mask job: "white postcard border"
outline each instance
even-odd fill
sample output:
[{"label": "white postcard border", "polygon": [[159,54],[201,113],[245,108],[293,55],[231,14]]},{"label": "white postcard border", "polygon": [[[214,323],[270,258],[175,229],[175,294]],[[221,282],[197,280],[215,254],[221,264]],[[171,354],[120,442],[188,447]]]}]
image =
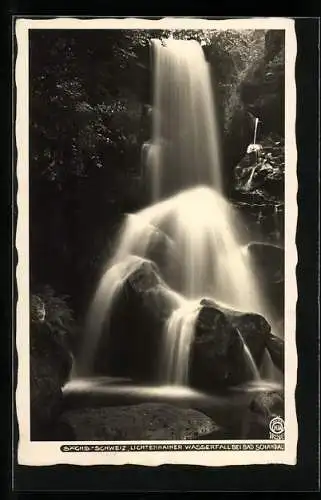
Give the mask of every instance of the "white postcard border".
[{"label": "white postcard border", "polygon": [[[295,128],[296,111],[295,61],[297,51],[294,20],[286,18],[258,18],[219,20],[211,21],[203,19],[185,18],[166,18],[155,20],[137,18],[119,19],[81,19],[60,17],[51,19],[17,19],[15,26],[17,49],[15,72],[15,79],[17,92],[15,125],[17,156],[16,172],[18,184],[17,198],[18,214],[16,237],[16,246],[18,254],[18,262],[16,272],[18,295],[16,314],[16,345],[18,357],[18,367],[16,397],[16,405],[19,430],[18,457],[18,464],[35,466],[61,464],[90,465],[121,465],[130,464],[152,466],[167,464],[184,464],[210,466],[265,464],[296,464],[298,433],[295,399],[295,391],[297,378],[296,321],[297,285],[296,278],[297,251],[295,242],[297,219],[297,175],[296,170],[297,158]],[[29,133],[29,44],[28,33],[30,29],[285,29],[285,183],[285,385],[285,451],[273,451],[257,450],[257,445],[271,444],[271,441],[234,440],[230,441],[184,441],[184,444],[193,443],[199,445],[213,443],[253,444],[254,450],[242,451],[150,451],[92,453],[78,452],[62,452],[59,448],[69,442],[30,442],[29,323]],[[157,444],[180,445],[181,441],[144,441],[122,444]],[[102,442],[80,442],[76,444],[102,445]],[[121,446],[121,441],[114,445]]]}]

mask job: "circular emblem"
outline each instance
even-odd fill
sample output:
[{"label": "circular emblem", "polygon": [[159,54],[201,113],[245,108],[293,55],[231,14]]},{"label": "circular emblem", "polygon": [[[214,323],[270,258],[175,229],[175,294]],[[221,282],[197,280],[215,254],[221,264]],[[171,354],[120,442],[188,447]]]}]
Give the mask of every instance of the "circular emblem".
[{"label": "circular emblem", "polygon": [[284,431],[284,420],[280,417],[276,417],[272,419],[269,424],[270,431],[274,434],[279,435],[283,433]]}]

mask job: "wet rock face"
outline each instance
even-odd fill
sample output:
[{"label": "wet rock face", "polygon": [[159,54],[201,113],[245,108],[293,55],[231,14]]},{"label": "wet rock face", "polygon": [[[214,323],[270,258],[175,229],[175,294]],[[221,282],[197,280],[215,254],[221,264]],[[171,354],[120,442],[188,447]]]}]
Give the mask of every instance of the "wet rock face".
[{"label": "wet rock face", "polygon": [[182,440],[203,438],[220,430],[213,420],[199,411],[174,406],[162,403],[144,403],[137,405],[96,408],[86,408],[67,411],[64,416],[64,421],[71,426],[77,440],[166,440],[173,439]]},{"label": "wet rock face", "polygon": [[[215,309],[225,316],[225,323],[229,325],[229,331],[234,328],[234,336],[236,330],[238,330],[250,351],[257,365],[260,366],[262,360],[267,339],[271,331],[271,326],[262,315],[254,313],[246,313],[231,309],[225,308],[215,303],[215,301],[208,299],[203,299],[201,302],[204,308],[208,308],[208,313],[209,317],[213,314],[212,310]],[[223,330],[224,333],[226,327]]]},{"label": "wet rock face", "polygon": [[[227,167],[227,176],[244,155],[248,144],[253,141],[254,133],[254,120],[257,116],[261,121],[258,136],[261,143],[261,136],[268,136],[271,132],[284,137],[284,42],[279,41],[273,51],[267,50],[265,58],[260,58],[259,62],[252,65],[242,79],[242,81],[228,92],[224,91],[224,86],[220,94],[220,101],[222,105],[222,114],[226,109],[231,110],[228,114],[228,118],[223,120],[224,133],[223,138],[224,162]],[[269,187],[279,193],[279,182]],[[270,40],[267,46],[271,46]],[[231,174],[230,182],[233,182]]]},{"label": "wet rock face", "polygon": [[160,351],[163,330],[165,323],[173,309],[173,300],[158,274],[157,266],[145,261],[128,279],[113,306],[111,320],[102,333],[101,340],[97,352],[95,364],[95,374],[131,377],[135,381],[152,382],[157,376],[157,356]]},{"label": "wet rock face", "polygon": [[223,356],[227,355],[230,345],[234,342],[237,335],[233,328],[222,311],[207,303],[203,305],[203,306],[199,313],[196,326],[196,331],[195,342],[205,342],[210,339],[215,335],[216,352],[218,356]]},{"label": "wet rock face", "polygon": [[252,355],[257,366],[260,366],[262,361],[267,339],[271,329],[269,324],[264,317],[258,314],[250,313],[242,313],[236,314],[230,313],[229,318],[232,325],[240,331],[242,336]]},{"label": "wet rock face", "polygon": [[282,41],[278,48],[270,52],[267,50],[265,61],[262,61],[248,73],[240,88],[241,98],[244,105],[248,111],[252,112],[255,116],[259,116],[262,121],[265,131],[274,131],[282,134],[284,130],[284,47]]},{"label": "wet rock face", "polygon": [[257,366],[262,362],[267,336],[270,331],[270,326],[262,316],[255,314],[245,314],[223,308],[219,309],[215,303],[209,300],[202,300],[203,307],[200,312],[196,328],[196,333],[192,350],[190,372],[191,383],[197,387],[210,389],[214,387],[221,388],[239,384],[254,379],[253,368],[250,364],[245,352],[244,341],[251,353]]},{"label": "wet rock face", "polygon": [[[202,390],[208,391],[225,388],[240,383],[241,381],[250,380],[251,375],[248,371],[243,358],[243,345],[240,339],[235,335],[233,341],[225,355],[220,355],[217,350],[214,337],[209,334],[205,338],[196,336],[192,349],[189,375],[191,385]],[[241,373],[241,365],[243,369],[243,373]]]},{"label": "wet rock face", "polygon": [[235,168],[235,191],[238,193],[246,193],[250,196],[253,193],[261,192],[261,197],[266,201],[284,202],[284,168],[285,164],[284,155],[284,142],[279,136],[268,136],[260,141],[260,144],[255,145],[255,152],[253,149],[254,145],[249,146],[247,152]]},{"label": "wet rock face", "polygon": [[132,273],[128,279],[128,285],[139,294],[143,294],[148,291],[152,289],[161,282],[157,273],[157,267],[150,263],[146,261],[141,264],[139,268]]},{"label": "wet rock face", "polygon": [[[240,360],[238,366],[243,365],[243,344],[236,330],[231,324],[223,312],[213,307],[207,305],[202,308],[199,314],[196,326],[195,340],[192,347],[192,351],[190,369],[190,377],[191,383],[197,387],[209,389],[216,387],[222,387],[231,385],[236,376],[234,364],[235,360]],[[241,376],[238,372],[237,377]]]}]

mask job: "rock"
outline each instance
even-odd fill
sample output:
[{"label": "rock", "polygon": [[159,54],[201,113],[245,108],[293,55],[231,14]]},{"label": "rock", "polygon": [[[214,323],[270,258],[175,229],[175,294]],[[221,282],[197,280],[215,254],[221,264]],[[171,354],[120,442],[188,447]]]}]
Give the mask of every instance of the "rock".
[{"label": "rock", "polygon": [[246,193],[251,196],[253,192],[260,192],[266,202],[273,200],[277,203],[283,202],[284,198],[284,142],[277,136],[270,135],[261,140],[260,149],[253,153],[249,148],[247,152],[234,169],[235,177],[235,188],[236,192]]},{"label": "rock", "polygon": [[284,340],[280,339],[280,338],[270,334],[267,339],[266,346],[268,350],[272,360],[274,364],[280,371],[284,373]]},{"label": "rock", "polygon": [[30,386],[31,408],[31,434],[32,440],[47,439],[51,434],[55,427],[61,411],[62,403],[62,392],[61,388],[67,379],[71,369],[72,359],[69,353],[58,341],[47,327],[45,323],[32,324],[30,339]]},{"label": "rock", "polygon": [[201,342],[205,341],[209,338],[212,338],[212,334],[215,333],[215,343],[216,353],[220,356],[225,356],[227,353],[230,345],[234,340],[235,334],[234,330],[223,312],[209,303],[205,304],[203,300],[201,303],[203,307],[199,312],[196,327],[196,340]]},{"label": "rock", "polygon": [[[233,321],[231,320],[232,315],[227,315],[225,310],[216,307],[212,301],[204,300],[200,302],[203,306],[200,312],[196,327],[195,339],[191,349],[190,372],[190,378],[191,384],[198,388],[209,390],[216,388],[221,389],[248,381],[253,379],[254,375],[252,368],[249,364],[245,353],[243,341],[237,327],[241,325],[244,332],[249,329],[248,335],[250,339],[250,329],[254,328],[246,314],[242,322],[242,316],[233,315]],[[259,334],[256,338],[260,339]]]},{"label": "rock", "polygon": [[246,148],[253,137],[253,124],[246,111],[243,105],[239,100],[239,96],[233,91],[230,99],[239,101],[235,104],[233,101],[233,114],[226,126],[223,136],[223,151],[224,165],[227,165],[227,179],[223,181],[225,184],[226,192],[230,192],[232,189],[231,187],[234,183],[233,174],[233,170],[246,153]]},{"label": "rock", "polygon": [[158,272],[157,266],[151,262],[147,261],[142,261],[141,265],[130,275],[127,282],[129,286],[139,294],[143,294],[149,291],[162,282],[159,277]]},{"label": "rock", "polygon": [[282,391],[264,391],[255,395],[250,404],[244,419],[243,430],[243,438],[248,439],[269,439],[270,433],[269,424],[272,418],[279,417],[284,418],[284,397]]},{"label": "rock", "polygon": [[262,392],[255,396],[250,405],[250,409],[252,412],[262,416],[264,419],[271,418],[278,416],[282,418],[284,417],[284,399],[282,394],[278,391],[265,391],[267,392]]},{"label": "rock", "polygon": [[[224,178],[227,192],[233,180],[232,170],[244,155],[248,144],[253,141],[254,133],[253,115],[259,118],[261,122],[258,132],[258,139],[261,140],[261,134],[266,135],[274,132],[284,136],[284,41],[271,42],[271,38],[278,36],[278,30],[273,30],[272,36],[268,35],[265,42],[255,42],[255,56],[252,52],[246,59],[246,63],[242,71],[225,70],[225,60],[222,65],[222,56],[216,57],[212,54],[208,57],[215,69],[216,91],[220,113],[225,171]],[[222,74],[217,73],[217,67],[221,67]],[[229,54],[228,58],[231,62],[234,56]],[[209,48],[209,53],[217,50]],[[273,50],[269,48],[273,46]]]},{"label": "rock", "polygon": [[67,411],[64,415],[64,419],[73,429],[76,440],[84,441],[107,440],[167,440],[174,439],[179,440],[196,439],[220,430],[212,419],[200,412],[192,409],[187,409],[161,403],[144,403],[136,405],[114,407],[88,408]]},{"label": "rock", "polygon": [[262,361],[268,336],[271,331],[271,327],[265,318],[261,315],[254,313],[246,313],[224,307],[215,303],[213,300],[203,299],[201,303],[210,307],[213,307],[219,310],[225,315],[226,321],[230,324],[230,328],[237,329],[240,333],[251,353],[257,366],[259,367]]},{"label": "rock", "polygon": [[153,233],[147,253],[147,258],[156,264],[162,278],[170,285],[175,283],[178,278],[181,265],[181,261],[177,252],[174,241],[163,231],[155,227],[153,229]]},{"label": "rock", "polygon": [[[140,267],[130,275],[121,292],[114,303],[111,317],[106,334],[102,333],[101,340],[97,352],[95,364],[95,374],[105,374],[115,376],[128,377],[137,381],[150,382],[158,376],[156,372],[157,362],[155,355],[160,352],[160,346],[164,326],[174,307],[177,307],[177,298],[164,283],[159,276],[157,267],[148,261],[143,261]],[[105,370],[108,365],[108,372]]]},{"label": "rock", "polygon": [[261,119],[265,132],[275,131],[281,134],[284,128],[284,40],[278,40],[276,45],[271,43],[271,38],[279,36],[276,30],[272,35],[268,34],[266,40],[266,44],[265,57],[258,60],[249,69],[242,81],[239,90],[242,102],[246,109],[250,111]]},{"label": "rock", "polygon": [[271,329],[271,327],[264,317],[258,314],[252,313],[229,312],[227,315],[232,325],[239,330],[251,353],[257,366],[260,367],[263,357],[267,339]]},{"label": "rock", "polygon": [[280,246],[268,243],[256,242],[251,242],[246,246],[246,250],[250,253],[252,259],[261,276],[271,283],[276,283],[283,282],[284,278],[284,249]]},{"label": "rock", "polygon": [[41,323],[45,321],[46,317],[46,309],[45,304],[42,298],[36,295],[32,294],[31,296],[30,305],[31,321],[34,323]]}]

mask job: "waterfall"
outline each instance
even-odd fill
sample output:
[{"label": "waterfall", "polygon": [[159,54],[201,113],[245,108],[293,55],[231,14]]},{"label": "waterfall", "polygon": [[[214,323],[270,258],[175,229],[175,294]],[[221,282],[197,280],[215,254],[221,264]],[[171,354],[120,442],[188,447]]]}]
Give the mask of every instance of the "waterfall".
[{"label": "waterfall", "polygon": [[[134,214],[127,215],[117,243],[115,252],[105,269],[88,313],[85,338],[78,367],[81,374],[90,372],[103,326],[105,331],[114,301],[130,275],[143,261],[151,259],[151,248],[160,236],[167,242],[162,267],[155,261],[161,270],[161,279],[172,289],[174,309],[165,326],[159,357],[159,369],[162,383],[188,384],[188,364],[200,299],[207,296],[241,311],[249,311],[263,314],[269,321],[269,311],[257,279],[251,255],[243,250],[246,232],[241,219],[223,195],[219,142],[215,103],[211,83],[210,70],[200,45],[194,41],[168,40],[164,44],[155,39],[152,43],[154,79],[153,129],[149,167],[147,174],[153,204]],[[243,340],[245,355],[254,378],[258,378],[258,373],[249,349]],[[177,273],[173,273],[169,265],[173,258],[173,252],[178,256]],[[257,120],[254,141],[256,140]]]},{"label": "waterfall", "polygon": [[258,118],[255,118],[255,122],[254,135],[253,142],[254,146],[256,144],[257,132],[259,120]]},{"label": "waterfall", "polygon": [[250,190],[252,186],[252,182],[255,172],[257,165],[254,165],[251,170],[251,172],[247,181],[245,185],[245,190]]},{"label": "waterfall", "polygon": [[157,201],[169,195],[197,184],[203,184],[215,186],[217,190],[221,191],[222,185],[222,175],[220,167],[220,145],[215,109],[215,104],[212,89],[210,68],[204,56],[202,46],[194,40],[180,40],[168,39],[162,44],[160,40],[153,40],[151,45],[154,65],[154,89],[153,124],[152,146],[154,152],[150,175],[151,188],[153,201]]},{"label": "waterfall", "polygon": [[195,325],[200,307],[199,301],[184,301],[182,306],[174,310],[165,326],[164,335],[164,345],[160,366],[160,380],[177,385],[188,385],[188,372],[190,352],[195,330]]}]

